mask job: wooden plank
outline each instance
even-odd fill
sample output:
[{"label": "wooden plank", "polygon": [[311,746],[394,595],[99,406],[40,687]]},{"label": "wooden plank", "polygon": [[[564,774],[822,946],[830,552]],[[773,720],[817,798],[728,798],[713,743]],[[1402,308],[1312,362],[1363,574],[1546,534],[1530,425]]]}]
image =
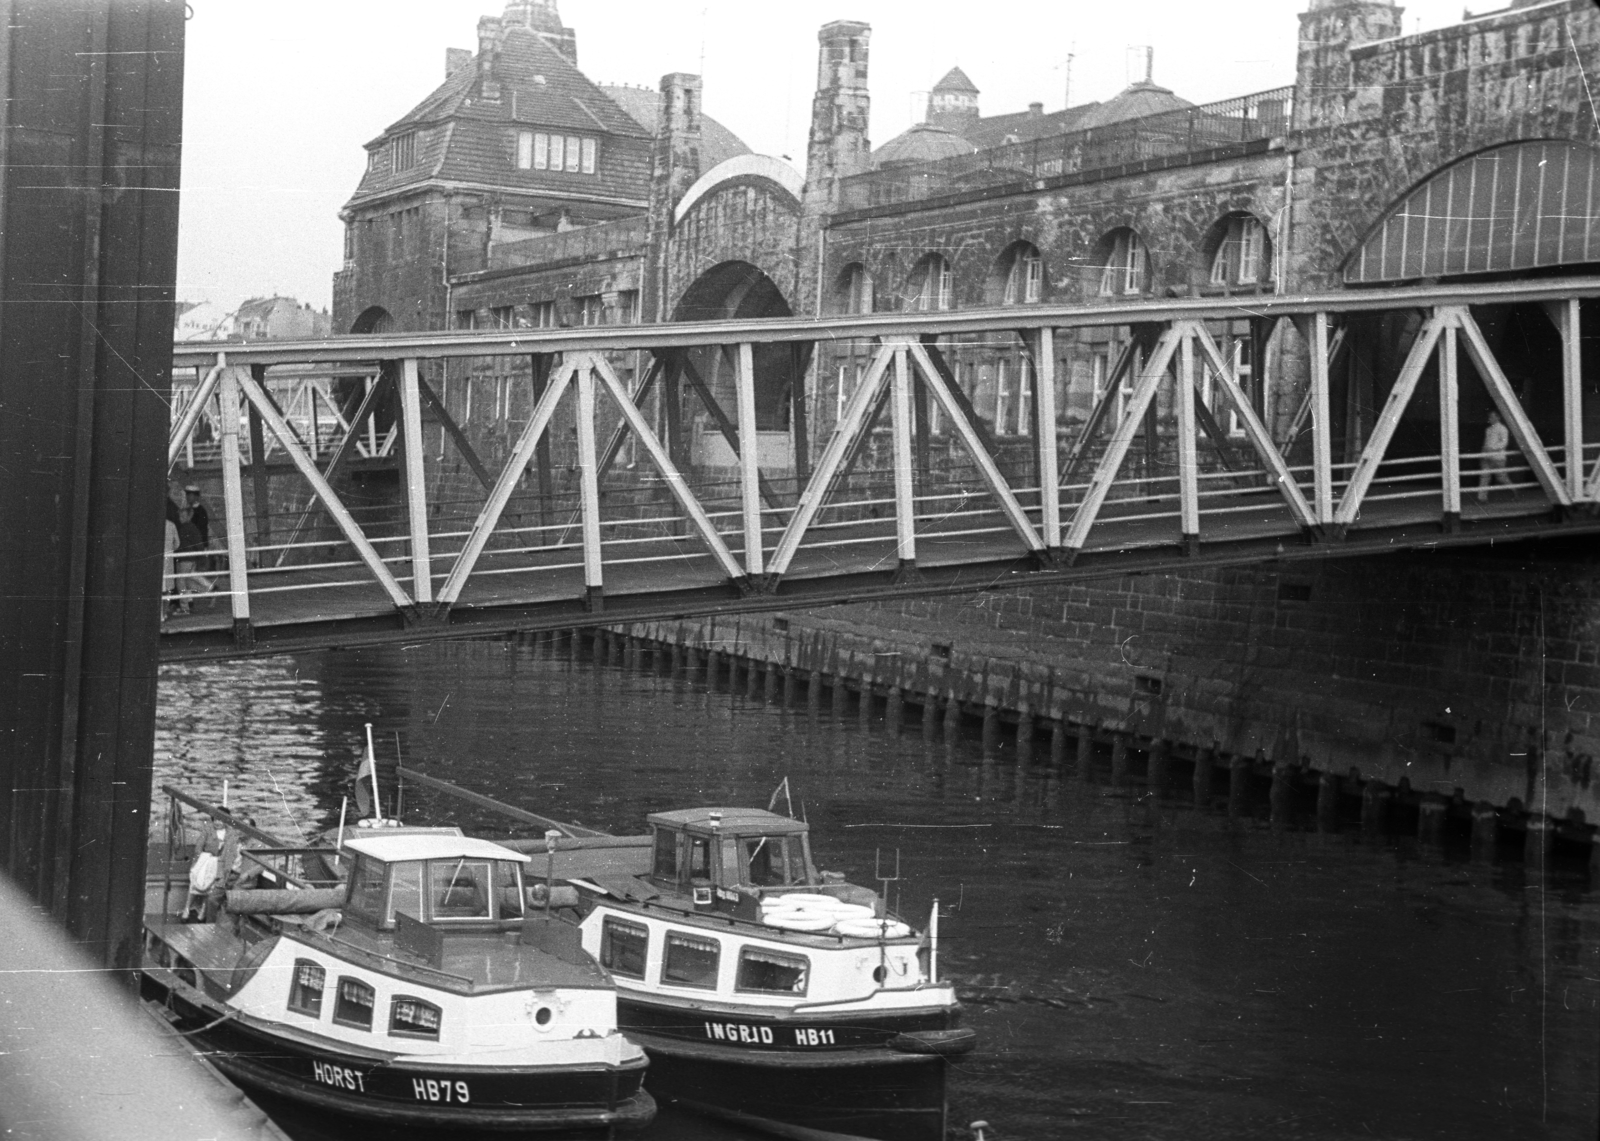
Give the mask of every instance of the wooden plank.
[{"label": "wooden plank", "polygon": [[551,830],[556,830],[568,837],[599,837],[609,835],[601,831],[557,820],[503,803],[485,795],[468,790],[452,783],[405,766],[397,766],[396,772],[405,781],[412,782],[522,822]]}]

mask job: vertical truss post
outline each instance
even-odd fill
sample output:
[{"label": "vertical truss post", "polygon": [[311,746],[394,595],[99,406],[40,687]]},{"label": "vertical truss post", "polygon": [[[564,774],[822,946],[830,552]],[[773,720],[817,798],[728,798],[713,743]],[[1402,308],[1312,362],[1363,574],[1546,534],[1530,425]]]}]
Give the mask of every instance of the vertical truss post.
[{"label": "vertical truss post", "polygon": [[1428,360],[1450,318],[1444,309],[1435,312],[1421,328],[1352,473],[1335,515],[1336,527],[1349,527],[1358,518],[1363,499],[1383,460],[1387,447],[1412,396]]},{"label": "vertical truss post", "polygon": [[1442,508],[1444,529],[1451,532],[1459,529],[1461,509],[1461,479],[1459,433],[1458,332],[1456,324],[1452,321],[1444,327],[1439,354],[1441,473],[1442,483]]},{"label": "vertical truss post", "polygon": [[1058,427],[1054,367],[1053,328],[1043,327],[1035,332],[1032,345],[1035,377],[1035,411],[1037,430],[1042,536],[1046,550],[1057,551],[1061,546],[1061,530]]},{"label": "vertical truss post", "polygon": [[810,429],[807,413],[807,378],[819,374],[819,355],[815,348],[808,354],[799,342],[790,345],[791,377],[790,395],[792,444],[797,487],[803,483],[810,473]]},{"label": "vertical truss post", "polygon": [[753,359],[753,345],[747,341],[736,345],[735,388],[736,392],[737,438],[746,574],[753,579],[763,574],[764,549],[762,531],[762,516],[761,475],[759,463],[759,444],[756,425]]},{"label": "vertical truss post", "polygon": [[1178,356],[1178,375],[1176,385],[1177,441],[1179,475],[1180,531],[1182,549],[1189,554],[1198,554],[1200,525],[1198,497],[1198,473],[1194,345],[1192,336],[1185,335],[1181,339]]},{"label": "vertical truss post", "polygon": [[582,540],[586,607],[595,612],[603,608],[603,580],[596,441],[595,436],[595,405],[593,368],[589,355],[585,353],[579,360],[577,370],[577,403],[576,426],[578,441],[580,495],[582,514]]},{"label": "vertical truss post", "polygon": [[1559,507],[1571,507],[1572,501],[1566,487],[1550,463],[1549,456],[1510,382],[1490,351],[1479,327],[1466,306],[1451,307],[1450,311],[1465,336],[1468,352],[1518,446],[1550,502]]},{"label": "vertical truss post", "polygon": [[1333,494],[1330,397],[1330,356],[1328,315],[1325,311],[1313,314],[1310,327],[1311,345],[1309,409],[1312,420],[1314,515],[1318,527],[1326,527],[1333,522],[1335,507]]},{"label": "vertical truss post", "polygon": [[1180,341],[1192,336],[1190,322],[1176,322],[1163,333],[1143,366],[1129,402],[1106,450],[1095,468],[1083,500],[1079,505],[1064,541],[1069,557],[1073,557],[1081,550],[1116,477],[1134,436],[1142,426],[1145,410],[1152,402]]},{"label": "vertical truss post", "polygon": [[893,360],[891,429],[892,427],[897,556],[899,574],[914,571],[916,557],[915,534],[915,510],[910,385],[906,345],[902,343],[895,346]]},{"label": "vertical truss post", "polygon": [[418,366],[416,358],[405,358],[400,363],[399,381],[402,451],[413,579],[412,594],[418,605],[432,603],[431,560],[429,539],[424,446],[422,436]]},{"label": "vertical truss post", "polygon": [[241,408],[237,377],[234,369],[224,368],[219,385],[221,455],[227,544],[230,600],[235,641],[246,646],[252,641],[248,590],[247,547],[245,534],[240,451],[238,438]]},{"label": "vertical truss post", "polygon": [[1562,339],[1565,464],[1566,485],[1569,497],[1575,501],[1583,495],[1584,471],[1584,441],[1582,395],[1581,301],[1571,297],[1561,304],[1560,332]]},{"label": "vertical truss post", "polygon": [[[252,403],[248,409],[248,422],[250,445],[250,463],[254,512],[256,519],[256,544],[263,549],[271,543],[271,511],[268,470],[266,460],[266,444],[260,411]],[[253,381],[265,391],[265,365],[250,365],[250,374]]]}]

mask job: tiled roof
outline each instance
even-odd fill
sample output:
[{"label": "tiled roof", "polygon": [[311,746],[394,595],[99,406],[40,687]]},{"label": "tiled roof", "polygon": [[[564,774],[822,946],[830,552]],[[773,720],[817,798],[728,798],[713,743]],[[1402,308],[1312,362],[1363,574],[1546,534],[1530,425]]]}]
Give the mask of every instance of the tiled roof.
[{"label": "tiled roof", "polygon": [[1193,103],[1176,96],[1172,91],[1144,79],[1131,85],[1117,95],[1093,108],[1076,125],[1076,129],[1087,129],[1175,110],[1193,107]]},{"label": "tiled roof", "polygon": [[915,125],[873,151],[871,156],[873,167],[881,167],[923,163],[975,152],[975,146],[960,134],[927,123]]},{"label": "tiled roof", "polygon": [[[702,114],[701,166],[703,170],[709,170],[727,159],[750,153],[750,148],[730,130],[709,116]],[[607,95],[653,136],[655,132],[659,115],[659,92],[648,88],[606,85],[601,88]]]},{"label": "tiled roof", "polygon": [[[650,133],[540,36],[526,28],[512,27],[502,35],[493,75],[499,86],[499,99],[489,100],[482,97],[478,58],[463,66],[407,114],[390,126],[376,145],[389,146],[396,137],[415,130],[415,161],[406,169],[394,171],[385,154],[363,176],[353,197],[360,199],[437,178],[480,183],[529,184],[529,189],[581,189],[561,181],[565,176],[515,169],[511,162],[515,130],[547,128],[601,139],[601,148],[618,139],[647,147]],[[596,184],[591,176],[582,191],[628,197],[642,195],[646,187]]]},{"label": "tiled roof", "polygon": [[957,91],[974,94],[978,94],[979,90],[965,73],[958,67],[953,67],[933,88],[934,92],[948,91],[953,92]]},{"label": "tiled roof", "polygon": [[1083,117],[1100,104],[1090,103],[1059,111],[1037,115],[1028,111],[985,117],[961,132],[964,137],[980,149],[1001,145],[1013,136],[1015,141],[1026,142],[1036,138],[1055,136],[1078,129]]}]

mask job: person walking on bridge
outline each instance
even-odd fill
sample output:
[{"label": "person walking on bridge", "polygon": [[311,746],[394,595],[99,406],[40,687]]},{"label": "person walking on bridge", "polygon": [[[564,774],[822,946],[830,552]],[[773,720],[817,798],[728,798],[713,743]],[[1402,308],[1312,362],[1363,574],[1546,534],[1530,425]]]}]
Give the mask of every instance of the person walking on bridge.
[{"label": "person walking on bridge", "polygon": [[1488,420],[1482,443],[1477,498],[1479,502],[1486,502],[1491,481],[1510,487],[1511,481],[1507,473],[1507,465],[1510,434],[1498,411],[1491,408],[1488,414]]}]

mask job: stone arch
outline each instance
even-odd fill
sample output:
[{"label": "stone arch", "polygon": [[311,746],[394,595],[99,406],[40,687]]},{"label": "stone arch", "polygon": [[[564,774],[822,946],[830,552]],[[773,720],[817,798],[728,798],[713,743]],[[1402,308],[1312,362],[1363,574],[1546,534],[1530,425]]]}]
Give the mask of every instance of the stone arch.
[{"label": "stone arch", "polygon": [[351,324],[350,334],[383,334],[391,331],[393,327],[393,319],[390,313],[381,306],[374,305],[363,310]]},{"label": "stone arch", "polygon": [[1546,139],[1509,142],[1486,148],[1446,164],[1410,187],[1375,221],[1347,256],[1342,268],[1346,286],[1381,285],[1431,278],[1542,275],[1580,265],[1600,264],[1600,193],[1595,189],[1600,168],[1600,147],[1570,140]]},{"label": "stone arch", "polygon": [[872,273],[862,261],[853,261],[843,267],[836,277],[829,297],[830,311],[840,314],[857,314],[874,312],[876,305],[876,284]]},{"label": "stone arch", "polygon": [[1048,286],[1046,269],[1042,253],[1034,243],[1026,239],[1018,239],[1006,246],[994,261],[985,283],[985,303],[992,306],[1035,303],[1043,300]]},{"label": "stone arch", "polygon": [[1130,226],[1119,226],[1108,231],[1097,241],[1085,270],[1084,292],[1085,296],[1117,297],[1149,294],[1153,287],[1152,264],[1148,248],[1141,234]]},{"label": "stone arch", "polygon": [[[350,333],[354,335],[381,335],[393,331],[393,316],[384,307],[375,305],[364,309],[352,323]],[[361,404],[366,392],[366,385],[362,380],[350,377],[334,379],[334,398],[346,419],[353,417]],[[395,418],[395,403],[393,399],[385,399],[375,407],[372,414],[378,431],[387,432]],[[382,367],[385,372],[393,372],[393,362],[385,362]]]},{"label": "stone arch", "polygon": [[[791,306],[775,282],[757,266],[745,261],[732,260],[713,266],[688,286],[673,313],[673,321],[744,320],[793,316]],[[810,346],[798,352],[792,344],[757,344],[753,346],[754,387],[756,419],[758,431],[786,431],[790,425],[791,394],[809,363]],[[687,350],[685,355],[720,404],[732,418],[736,404],[732,363],[720,348],[713,346]]]},{"label": "stone arch", "polygon": [[1203,289],[1215,288],[1253,290],[1269,285],[1273,281],[1275,248],[1268,223],[1250,210],[1233,210],[1221,216],[1207,230],[1199,245],[1199,263],[1196,267],[1197,279]]}]

